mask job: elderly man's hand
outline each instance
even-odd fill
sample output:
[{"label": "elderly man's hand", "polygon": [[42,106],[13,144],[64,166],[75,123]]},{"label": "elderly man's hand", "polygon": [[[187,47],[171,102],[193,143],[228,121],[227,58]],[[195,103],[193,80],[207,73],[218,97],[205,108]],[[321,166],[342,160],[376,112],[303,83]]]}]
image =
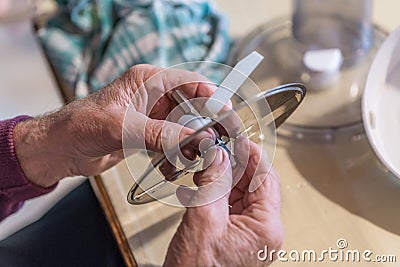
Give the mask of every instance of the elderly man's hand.
[{"label": "elderly man's hand", "polygon": [[19,123],[16,127],[14,133],[14,141],[16,153],[22,168],[26,175],[33,183],[43,187],[49,187],[62,178],[70,176],[83,175],[89,176],[98,174],[116,164],[123,158],[122,145],[122,136],[124,117],[128,109],[130,122],[125,130],[129,132],[129,136],[134,141],[129,144],[136,142],[145,144],[148,149],[158,152],[162,152],[162,135],[163,127],[165,132],[178,134],[179,141],[195,131],[170,122],[165,123],[164,119],[177,104],[171,99],[171,90],[180,89],[188,98],[201,97],[210,97],[215,88],[207,83],[207,79],[195,73],[176,69],[163,69],[148,65],[137,65],[129,70],[119,78],[96,93],[71,103],[57,112],[38,118]]},{"label": "elderly man's hand", "polygon": [[[283,230],[280,211],[281,207],[279,176],[270,167],[269,163],[259,146],[244,139],[239,138],[235,146],[236,161],[237,166],[233,170],[233,176],[240,174],[239,181],[230,193],[207,205],[188,208],[178,229],[170,244],[164,266],[203,266],[266,266],[274,260],[269,258],[267,262],[258,261],[257,252],[267,246],[271,250],[279,250],[281,246],[283,237]],[[194,179],[197,185],[203,185],[211,183],[232,183],[232,173],[227,153],[223,149],[218,148],[213,162],[208,169],[195,175]],[[260,186],[253,192],[248,192],[252,180],[257,182]],[[192,198],[202,197],[201,187]]]}]

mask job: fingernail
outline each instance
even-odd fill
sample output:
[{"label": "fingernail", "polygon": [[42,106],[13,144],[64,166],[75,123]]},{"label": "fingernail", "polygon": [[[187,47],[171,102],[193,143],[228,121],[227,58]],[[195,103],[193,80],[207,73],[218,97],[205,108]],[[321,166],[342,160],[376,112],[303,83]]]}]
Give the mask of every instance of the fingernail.
[{"label": "fingernail", "polygon": [[180,203],[185,207],[191,206],[190,205],[191,201],[195,194],[195,191],[191,189],[191,188],[184,185],[180,185],[177,189],[176,191],[176,195]]},{"label": "fingernail", "polygon": [[216,147],[216,154],[214,164],[218,164],[218,165],[224,162],[225,155],[223,154],[225,153],[224,149],[220,147]]}]

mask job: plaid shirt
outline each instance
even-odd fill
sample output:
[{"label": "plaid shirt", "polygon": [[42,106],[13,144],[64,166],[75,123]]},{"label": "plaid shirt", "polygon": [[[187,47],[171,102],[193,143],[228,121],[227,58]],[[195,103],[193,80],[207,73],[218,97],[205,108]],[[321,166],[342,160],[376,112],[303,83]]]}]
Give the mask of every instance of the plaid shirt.
[{"label": "plaid shirt", "polygon": [[43,47],[56,70],[73,89],[76,97],[80,98],[99,89],[116,78],[133,65],[145,63],[166,67],[186,62],[199,61],[189,65],[192,71],[199,71],[213,81],[218,82],[223,74],[216,69],[210,69],[212,65],[200,61],[225,62],[229,52],[230,42],[228,35],[226,19],[220,14],[215,9],[211,4],[204,0],[74,0],[58,0],[58,13],[47,22],[46,26],[39,31],[39,37]]}]

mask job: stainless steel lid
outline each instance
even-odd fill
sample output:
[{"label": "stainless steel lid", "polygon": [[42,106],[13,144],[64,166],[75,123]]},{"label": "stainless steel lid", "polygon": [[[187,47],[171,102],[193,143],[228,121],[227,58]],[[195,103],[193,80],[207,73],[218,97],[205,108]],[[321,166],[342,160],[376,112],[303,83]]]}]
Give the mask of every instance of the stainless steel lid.
[{"label": "stainless steel lid", "polygon": [[[245,100],[233,97],[232,100],[233,109],[223,113],[189,137],[185,139],[173,149],[158,157],[153,158],[150,164],[142,174],[136,178],[128,194],[127,199],[129,203],[135,205],[148,203],[157,200],[172,205],[178,206],[183,205],[177,197],[176,192],[179,186],[196,187],[193,183],[193,174],[197,171],[196,168],[201,165],[202,157],[196,159],[193,165],[188,168],[179,168],[174,160],[182,148],[191,143],[200,134],[210,128],[213,128],[218,125],[223,125],[237,117],[240,121],[239,135],[248,139],[256,143],[263,143],[269,158],[273,158],[275,150],[275,129],[281,125],[296,109],[304,99],[306,92],[305,87],[301,84],[287,84],[263,92],[250,98]],[[221,140],[230,140],[225,143],[220,145],[227,149],[233,147],[236,138],[231,136],[228,129],[228,135],[221,134]],[[140,157],[142,154],[138,154],[132,157]],[[129,168],[130,163],[128,158],[127,164]],[[135,169],[132,163],[132,170]],[[174,166],[170,164],[174,161]]]}]

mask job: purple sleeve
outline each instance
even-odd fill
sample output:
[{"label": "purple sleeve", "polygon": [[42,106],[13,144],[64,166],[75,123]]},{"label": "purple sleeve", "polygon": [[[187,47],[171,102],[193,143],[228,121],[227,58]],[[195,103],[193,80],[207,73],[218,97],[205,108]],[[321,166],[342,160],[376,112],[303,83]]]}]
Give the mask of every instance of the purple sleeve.
[{"label": "purple sleeve", "polygon": [[14,148],[13,133],[15,125],[19,122],[30,119],[32,118],[28,116],[20,116],[13,119],[2,121],[0,121],[0,221],[18,210],[22,205],[24,201],[49,192],[53,190],[55,186],[48,188],[42,188],[31,183],[26,177],[22,170],[16,155]]}]

